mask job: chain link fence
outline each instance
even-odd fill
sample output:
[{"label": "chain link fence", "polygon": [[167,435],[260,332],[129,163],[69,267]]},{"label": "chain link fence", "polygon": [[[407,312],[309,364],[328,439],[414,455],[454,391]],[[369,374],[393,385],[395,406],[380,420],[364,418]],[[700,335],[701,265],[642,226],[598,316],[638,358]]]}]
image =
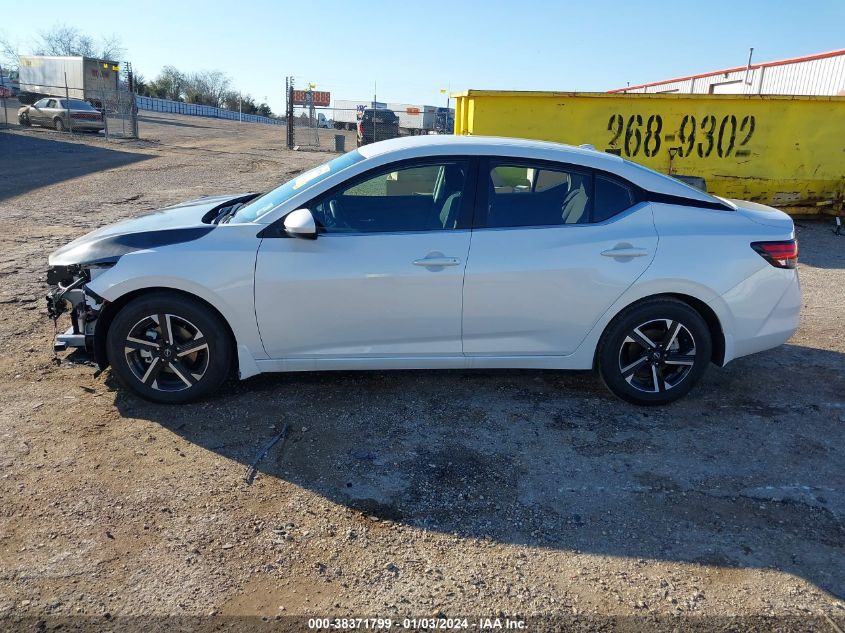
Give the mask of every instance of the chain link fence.
[{"label": "chain link fence", "polygon": [[213,106],[137,95],[136,100],[138,111],[146,111],[178,114],[190,116],[198,116],[230,120],[252,123],[261,123],[271,125],[285,125],[285,119],[244,113]]},{"label": "chain link fence", "polygon": [[301,149],[343,151],[371,143],[398,137],[434,134],[452,134],[454,127],[454,109],[446,107],[364,101],[335,100],[333,105],[317,105],[314,95],[321,95],[328,104],[328,93],[317,93],[310,90],[298,91],[289,85],[287,91],[286,118],[288,122],[287,144],[290,149]]},{"label": "chain link fence", "polygon": [[[47,90],[55,96],[42,96],[35,98],[22,99],[17,123],[26,127],[35,126],[52,128],[58,131],[67,133],[102,132],[106,138],[138,138],[137,110],[134,95],[126,89],[110,90],[103,89],[86,91],[79,97],[71,96],[72,91],[65,86],[41,86],[42,90]],[[66,96],[60,96],[63,91]]]},{"label": "chain link fence", "polygon": [[53,128],[58,131],[67,133],[102,132],[106,138],[138,138],[137,109],[134,96],[126,87],[115,90],[100,89],[83,91],[70,89],[66,86],[40,86],[41,90],[50,93],[47,97],[42,94],[21,96],[20,101],[21,108],[16,115],[18,125],[26,127],[36,126]]}]

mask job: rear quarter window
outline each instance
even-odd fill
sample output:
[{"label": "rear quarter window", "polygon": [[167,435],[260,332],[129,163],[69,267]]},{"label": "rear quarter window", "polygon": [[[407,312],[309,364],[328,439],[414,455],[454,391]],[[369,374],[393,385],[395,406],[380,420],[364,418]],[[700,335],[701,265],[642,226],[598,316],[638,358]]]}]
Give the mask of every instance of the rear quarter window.
[{"label": "rear quarter window", "polygon": [[601,222],[608,219],[629,208],[634,204],[634,198],[630,188],[616,181],[600,176],[596,176],[595,181],[593,216],[593,222]]}]

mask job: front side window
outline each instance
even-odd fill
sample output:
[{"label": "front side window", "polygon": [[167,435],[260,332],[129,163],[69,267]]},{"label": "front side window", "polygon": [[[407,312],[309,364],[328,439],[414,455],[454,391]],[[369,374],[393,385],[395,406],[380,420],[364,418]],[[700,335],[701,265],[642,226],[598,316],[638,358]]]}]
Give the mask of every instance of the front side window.
[{"label": "front side window", "polygon": [[318,222],[320,231],[324,233],[367,233],[447,230],[457,228],[469,166],[466,160],[449,161],[385,169],[322,197],[312,204],[311,210]]},{"label": "front side window", "polygon": [[35,103],[34,102],[33,107],[38,108],[45,108],[48,100],[46,98],[39,100]]},{"label": "front side window", "polygon": [[593,186],[591,174],[563,168],[551,168],[544,166],[509,165],[505,163],[493,163],[489,173],[487,227],[494,228],[562,225],[588,223],[590,219]]},{"label": "front side window", "polygon": [[55,99],[52,99],[48,100],[46,107],[49,108],[56,108],[57,106],[57,102]]}]

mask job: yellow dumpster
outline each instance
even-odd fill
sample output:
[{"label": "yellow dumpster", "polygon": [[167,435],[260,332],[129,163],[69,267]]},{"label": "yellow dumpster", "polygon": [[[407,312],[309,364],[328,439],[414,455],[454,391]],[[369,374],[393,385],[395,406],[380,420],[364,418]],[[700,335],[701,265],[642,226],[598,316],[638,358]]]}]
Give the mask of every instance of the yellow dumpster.
[{"label": "yellow dumpster", "polygon": [[577,145],[588,144],[667,174],[705,179],[707,190],[719,196],[752,200],[784,209],[794,215],[837,214],[842,209],[845,186],[845,97],[738,95],[640,94],[482,91],[470,90],[451,95],[456,99],[455,133],[463,135],[491,135],[540,139]]}]

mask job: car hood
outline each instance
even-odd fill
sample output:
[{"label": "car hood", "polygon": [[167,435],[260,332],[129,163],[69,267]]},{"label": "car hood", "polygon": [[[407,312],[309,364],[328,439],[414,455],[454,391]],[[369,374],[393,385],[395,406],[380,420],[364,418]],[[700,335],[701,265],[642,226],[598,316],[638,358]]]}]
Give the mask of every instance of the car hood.
[{"label": "car hood", "polygon": [[64,266],[112,262],[129,252],[196,240],[215,229],[216,225],[202,221],[215,209],[254,197],[255,194],[242,194],[204,197],[152,212],[142,216],[121,221],[93,231],[73,241],[49,255],[49,266]]}]

